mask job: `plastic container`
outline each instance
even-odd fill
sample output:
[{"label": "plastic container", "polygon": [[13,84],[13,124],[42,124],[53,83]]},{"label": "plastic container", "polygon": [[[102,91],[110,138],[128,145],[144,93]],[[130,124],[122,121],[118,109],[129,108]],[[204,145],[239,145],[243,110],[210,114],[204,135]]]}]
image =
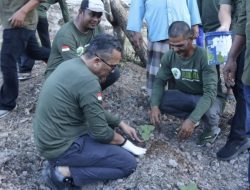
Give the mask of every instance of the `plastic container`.
[{"label": "plastic container", "polygon": [[213,65],[225,64],[227,60],[229,51],[232,45],[232,32],[209,32],[205,34],[205,47],[207,51],[208,63],[208,64]]}]

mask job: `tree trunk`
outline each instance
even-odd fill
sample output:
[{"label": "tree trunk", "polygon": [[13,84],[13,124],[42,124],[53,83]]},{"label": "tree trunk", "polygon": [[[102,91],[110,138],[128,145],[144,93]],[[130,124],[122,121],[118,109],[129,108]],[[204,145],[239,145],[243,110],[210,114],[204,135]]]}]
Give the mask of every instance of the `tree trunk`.
[{"label": "tree trunk", "polygon": [[133,39],[133,34],[131,31],[127,31],[126,29],[127,23],[128,13],[124,6],[122,4],[120,0],[104,0],[105,6],[106,11],[110,13],[110,14],[106,16],[108,21],[109,21],[114,28],[114,31],[117,32],[118,37],[121,36],[122,36],[121,31],[122,30],[125,34],[132,46],[136,54],[140,59],[144,67],[146,66],[147,58],[147,46],[145,42],[143,42],[142,48],[138,47]]}]

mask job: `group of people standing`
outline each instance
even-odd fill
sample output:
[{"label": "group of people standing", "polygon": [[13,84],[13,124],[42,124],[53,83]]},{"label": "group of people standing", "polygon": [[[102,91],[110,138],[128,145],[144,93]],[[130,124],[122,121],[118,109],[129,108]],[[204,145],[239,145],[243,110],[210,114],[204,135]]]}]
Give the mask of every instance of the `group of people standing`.
[{"label": "group of people standing", "polygon": [[[4,27],[1,54],[1,69],[3,76],[3,82],[0,92],[0,118],[4,117],[16,107],[16,101],[18,94],[18,62],[20,74],[19,79],[28,79],[35,60],[44,60],[47,64],[45,75],[46,79],[40,94],[33,124],[36,145],[39,152],[49,163],[46,169],[47,184],[52,189],[76,189],[85,184],[101,180],[116,179],[128,176],[135,170],[137,165],[135,157],[146,153],[146,149],[135,145],[132,141],[141,141],[135,130],[119,118],[104,110],[102,106],[102,91],[117,81],[120,75],[118,65],[121,59],[122,47],[118,39],[111,35],[105,34],[99,24],[102,16],[105,12],[103,2],[99,0],[82,0],[77,16],[73,20],[69,19],[65,0],[54,1],[30,0],[2,0],[0,4],[0,17]],[[183,140],[189,138],[196,127],[203,126],[204,130],[197,140],[197,145],[202,146],[208,142],[213,143],[220,133],[219,122],[225,106],[225,94],[222,89],[219,65],[208,65],[207,54],[205,48],[196,46],[193,42],[199,35],[199,26],[203,27],[204,32],[225,31],[233,30],[233,43],[223,72],[226,86],[233,89],[236,102],[235,113],[230,124],[231,128],[226,144],[217,153],[217,158],[221,160],[230,160],[236,157],[241,153],[250,148],[249,132],[250,122],[250,65],[249,61],[250,49],[248,39],[250,16],[250,3],[245,0],[145,0],[132,0],[128,16],[127,30],[133,31],[133,37],[138,47],[142,47],[143,38],[141,32],[144,18],[147,24],[148,51],[147,76],[147,89],[150,106],[150,120],[155,126],[160,123],[160,114],[169,114],[184,119],[177,137]],[[46,15],[49,5],[58,2],[61,6],[65,23],[57,33],[51,47],[48,30],[48,21]],[[127,135],[127,138],[116,132],[117,126]],[[35,34],[37,29],[42,46],[38,44]],[[45,15],[37,17],[36,10],[42,10]]]}]

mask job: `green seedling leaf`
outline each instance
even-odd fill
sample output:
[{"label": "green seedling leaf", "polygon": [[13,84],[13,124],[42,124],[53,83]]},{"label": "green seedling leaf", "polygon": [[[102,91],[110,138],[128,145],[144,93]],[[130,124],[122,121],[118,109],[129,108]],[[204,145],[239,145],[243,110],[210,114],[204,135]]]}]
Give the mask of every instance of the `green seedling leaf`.
[{"label": "green seedling leaf", "polygon": [[179,189],[182,190],[198,190],[198,188],[196,184],[194,183],[190,183],[186,185],[178,185]]},{"label": "green seedling leaf", "polygon": [[155,127],[156,126],[150,125],[141,125],[137,127],[137,129],[140,135],[144,141],[148,141],[150,137],[150,134],[154,131]]}]

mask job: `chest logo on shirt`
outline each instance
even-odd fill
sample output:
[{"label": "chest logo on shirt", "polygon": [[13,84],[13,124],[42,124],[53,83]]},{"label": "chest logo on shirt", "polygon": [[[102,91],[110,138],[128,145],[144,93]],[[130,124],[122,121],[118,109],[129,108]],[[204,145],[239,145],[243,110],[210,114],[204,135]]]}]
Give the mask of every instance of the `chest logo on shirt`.
[{"label": "chest logo on shirt", "polygon": [[198,71],[197,69],[181,69],[182,80],[185,80],[193,82],[193,81],[200,82]]},{"label": "chest logo on shirt", "polygon": [[102,97],[102,93],[100,91],[98,94],[97,92],[97,97],[98,101],[102,101],[104,99]]},{"label": "chest logo on shirt", "polygon": [[70,47],[67,45],[62,45],[62,52],[65,52],[70,51]]},{"label": "chest logo on shirt", "polygon": [[80,46],[77,48],[77,55],[80,56],[84,53],[84,47]]},{"label": "chest logo on shirt", "polygon": [[177,68],[172,68],[171,71],[175,79],[180,79],[181,77],[181,71]]}]

